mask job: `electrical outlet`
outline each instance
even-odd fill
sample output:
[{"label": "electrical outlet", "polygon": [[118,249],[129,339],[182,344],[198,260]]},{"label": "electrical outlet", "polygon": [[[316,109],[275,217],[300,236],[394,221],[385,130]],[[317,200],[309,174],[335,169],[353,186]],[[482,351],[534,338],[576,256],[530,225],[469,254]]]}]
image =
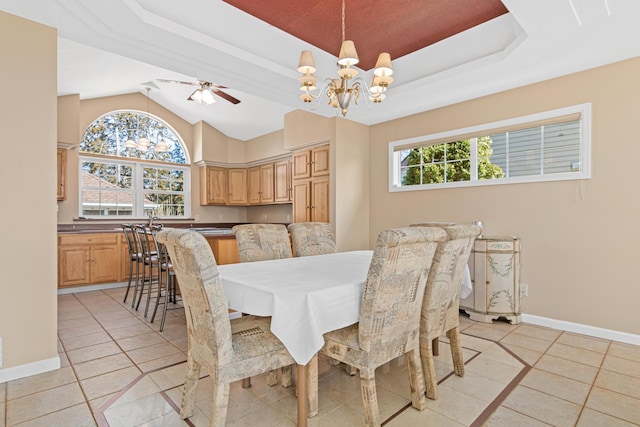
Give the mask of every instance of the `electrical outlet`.
[{"label": "electrical outlet", "polygon": [[291,215],[287,215],[286,220],[288,222],[292,221],[291,220]]},{"label": "electrical outlet", "polygon": [[195,220],[198,221],[200,220],[200,216],[199,215],[195,215]]},{"label": "electrical outlet", "polygon": [[528,284],[522,284],[521,282],[520,287],[520,296],[523,297],[527,297],[528,295]]},{"label": "electrical outlet", "polygon": [[268,217],[267,213],[266,215],[265,213],[263,216],[263,221],[264,221],[266,222]]},{"label": "electrical outlet", "polygon": [[224,217],[224,215],[223,214],[219,214],[219,220],[222,221]]}]

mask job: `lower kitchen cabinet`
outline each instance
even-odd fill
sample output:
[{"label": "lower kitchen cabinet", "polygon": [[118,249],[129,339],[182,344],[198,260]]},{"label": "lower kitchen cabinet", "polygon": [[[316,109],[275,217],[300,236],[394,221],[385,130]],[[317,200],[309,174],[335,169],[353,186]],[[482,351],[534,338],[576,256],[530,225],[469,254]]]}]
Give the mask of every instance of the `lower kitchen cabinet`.
[{"label": "lower kitchen cabinet", "polygon": [[58,264],[59,276],[58,284],[61,288],[66,287],[102,283],[117,282],[121,280],[121,247],[119,239],[119,233],[90,233],[86,234],[59,234],[58,239]]},{"label": "lower kitchen cabinet", "polygon": [[460,301],[460,309],[466,311],[472,320],[490,323],[501,316],[515,325],[521,322],[520,297],[520,239],[516,237],[491,237],[485,236],[475,240],[473,249],[470,255],[469,264],[473,288],[473,292],[468,296]]}]

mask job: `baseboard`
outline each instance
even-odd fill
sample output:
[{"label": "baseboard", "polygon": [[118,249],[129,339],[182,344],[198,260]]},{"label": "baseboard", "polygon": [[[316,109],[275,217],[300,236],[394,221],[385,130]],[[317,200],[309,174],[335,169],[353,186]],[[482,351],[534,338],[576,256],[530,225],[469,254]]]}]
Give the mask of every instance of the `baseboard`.
[{"label": "baseboard", "polygon": [[522,314],[521,318],[522,322],[551,328],[585,335],[640,346],[640,335],[636,335],[628,333],[575,323],[526,314]]},{"label": "baseboard", "polygon": [[58,295],[63,295],[67,294],[85,292],[123,287],[127,287],[127,282],[118,282],[114,283],[108,283],[92,285],[77,286],[58,289]]},{"label": "baseboard", "polygon": [[61,364],[59,356],[55,356],[55,357],[12,367],[3,369],[0,369],[0,384],[10,381],[38,374],[59,369]]}]

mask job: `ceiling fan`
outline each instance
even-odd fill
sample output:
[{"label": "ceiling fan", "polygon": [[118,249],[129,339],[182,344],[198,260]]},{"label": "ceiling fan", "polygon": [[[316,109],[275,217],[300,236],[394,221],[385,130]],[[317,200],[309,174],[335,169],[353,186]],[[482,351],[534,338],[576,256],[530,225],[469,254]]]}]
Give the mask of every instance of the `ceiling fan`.
[{"label": "ceiling fan", "polygon": [[157,81],[165,83],[171,83],[187,85],[197,87],[197,89],[187,98],[188,100],[209,105],[216,101],[212,94],[214,94],[234,104],[240,103],[241,101],[221,90],[222,89],[228,89],[224,86],[218,85],[214,83],[201,80],[197,80],[197,82],[192,82],[164,79],[156,79]]}]

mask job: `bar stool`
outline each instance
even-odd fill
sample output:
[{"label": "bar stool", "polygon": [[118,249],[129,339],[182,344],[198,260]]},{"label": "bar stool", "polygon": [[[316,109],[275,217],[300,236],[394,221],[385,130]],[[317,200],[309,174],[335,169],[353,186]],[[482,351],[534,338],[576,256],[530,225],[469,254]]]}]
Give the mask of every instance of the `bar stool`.
[{"label": "bar stool", "polygon": [[[157,287],[156,301],[150,322],[153,323],[161,300],[162,300],[162,316],[159,331],[162,332],[165,324],[167,308],[169,302],[176,304],[179,302],[177,295],[177,284],[176,275],[165,244],[159,242],[156,238],[157,233],[162,230],[162,226],[151,226],[150,229],[152,239],[157,250],[159,283]],[[150,297],[146,303],[149,304]]]},{"label": "bar stool", "polygon": [[130,290],[133,279],[133,274],[134,266],[135,264],[135,279],[132,306],[132,308],[135,304],[138,287],[140,267],[142,261],[142,257],[137,242],[138,241],[133,224],[121,224],[128,248],[129,258],[129,275],[127,287],[123,302],[126,303]]},{"label": "bar stool", "polygon": [[147,301],[144,316],[147,317],[150,298],[153,286],[159,284],[159,263],[157,249],[150,231],[146,224],[133,225],[136,233],[138,247],[140,248],[142,271],[142,277],[140,281],[140,290],[137,301],[135,304],[135,309],[138,310],[140,303],[145,292],[145,286],[147,289]]}]

